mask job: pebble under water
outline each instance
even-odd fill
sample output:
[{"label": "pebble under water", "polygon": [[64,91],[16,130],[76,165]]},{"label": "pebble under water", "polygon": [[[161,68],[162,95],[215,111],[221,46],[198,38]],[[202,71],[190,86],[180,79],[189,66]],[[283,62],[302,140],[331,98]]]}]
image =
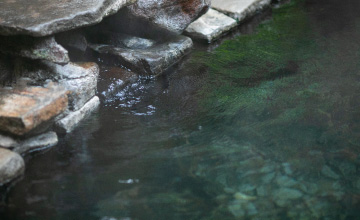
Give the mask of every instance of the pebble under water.
[{"label": "pebble under water", "polygon": [[[54,148],[28,156],[25,177],[9,189],[0,207],[0,219],[26,220],[65,219],[131,220],[142,219],[222,219],[360,219],[360,98],[360,19],[359,14],[360,2],[356,0],[295,0],[272,9],[272,15],[262,21],[253,33],[235,32],[233,37],[208,48],[198,45],[189,56],[163,76],[152,79],[141,79],[109,97],[102,100],[102,106]],[[110,68],[102,66],[103,74]]]}]

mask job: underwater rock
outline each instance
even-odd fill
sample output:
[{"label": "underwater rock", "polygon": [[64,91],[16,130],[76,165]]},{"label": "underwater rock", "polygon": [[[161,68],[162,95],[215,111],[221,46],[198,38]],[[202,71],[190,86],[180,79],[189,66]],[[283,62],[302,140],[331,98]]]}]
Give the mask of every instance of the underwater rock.
[{"label": "underwater rock", "polygon": [[62,133],[69,133],[75,128],[78,123],[92,112],[97,109],[100,103],[99,98],[96,96],[90,100],[80,109],[76,111],[68,113],[69,114],[65,117],[59,120],[55,123],[55,128],[57,132]]},{"label": "underwater rock", "polygon": [[25,36],[13,36],[9,37],[5,36],[0,36],[0,52],[17,56],[38,60],[47,60],[56,63],[61,64],[65,64],[69,62],[68,51],[55,41],[55,37],[47,37],[37,38]]},{"label": "underwater rock", "polygon": [[24,173],[25,168],[25,164],[23,159],[20,155],[16,153],[6,149],[0,148],[0,185],[8,182],[18,177]]},{"label": "underwater rock", "polygon": [[286,187],[290,187],[296,185],[298,182],[291,178],[287,176],[279,176],[276,178],[276,182],[279,186]]},{"label": "underwater rock", "polygon": [[49,148],[55,146],[58,142],[58,138],[56,133],[51,131],[46,133],[38,135],[34,137],[29,138],[21,142],[14,148],[14,152],[21,154],[33,151],[41,150],[47,148]]},{"label": "underwater rock", "polygon": [[164,42],[159,42],[155,45],[147,48],[143,48],[139,49],[137,48],[117,47],[112,45],[96,44],[89,45],[92,49],[101,54],[109,55],[113,55],[117,57],[122,64],[128,68],[134,71],[148,75],[157,75],[162,73],[168,68],[180,60],[183,56],[187,54],[192,47],[193,44],[191,39],[187,37],[183,36],[174,36],[173,38],[169,39]]},{"label": "underwater rock", "polygon": [[281,188],[279,189],[274,191],[273,193],[273,197],[274,201],[278,206],[283,207],[287,205],[288,204],[288,200],[292,200],[301,198],[303,195],[304,194],[300,191],[295,189],[289,188]]},{"label": "underwater rock", "polygon": [[14,0],[10,1],[0,1],[0,35],[19,35],[44,36],[85,26],[98,23],[106,16],[116,13],[121,8],[135,2],[134,0],[99,0],[95,1],[91,0],[77,0],[59,1],[37,0],[27,1],[29,0]]},{"label": "underwater rock", "polygon": [[156,25],[172,32],[179,34],[181,34],[183,31],[190,23],[203,14],[209,9],[210,5],[210,0],[186,0],[188,1],[180,0],[138,0],[136,3],[127,7],[129,18],[125,20],[134,20],[138,19],[147,20]]},{"label": "underwater rock", "polygon": [[264,8],[269,6],[271,2],[271,0],[240,0],[242,1],[236,0],[212,0],[212,8],[224,13],[240,22],[251,16],[252,16],[258,11],[263,9]]},{"label": "underwater rock", "polygon": [[68,96],[67,98],[68,91],[61,86],[52,83],[44,87],[26,87],[19,89],[11,89],[2,91],[0,102],[0,130],[15,135],[23,135],[28,133],[41,125],[43,126],[49,122],[56,116],[63,112],[67,108],[68,102]]},{"label": "underwater rock", "polygon": [[95,63],[73,63],[71,62],[65,65],[60,65],[44,61],[43,63],[46,65],[50,72],[47,78],[57,82],[71,92],[69,95],[69,106],[70,110],[74,111],[79,109],[84,106],[85,103],[95,96],[97,85],[97,81],[99,73],[99,66]]},{"label": "underwater rock", "polygon": [[333,179],[338,179],[341,177],[333,171],[330,167],[325,165],[325,167],[324,165],[321,171],[322,174],[327,177]]},{"label": "underwater rock", "polygon": [[207,40],[208,44],[220,37],[224,34],[229,31],[233,28],[237,26],[237,21],[232,18],[225,15],[213,9],[209,9],[208,12],[203,15],[188,26],[185,31],[185,34],[195,39]]}]

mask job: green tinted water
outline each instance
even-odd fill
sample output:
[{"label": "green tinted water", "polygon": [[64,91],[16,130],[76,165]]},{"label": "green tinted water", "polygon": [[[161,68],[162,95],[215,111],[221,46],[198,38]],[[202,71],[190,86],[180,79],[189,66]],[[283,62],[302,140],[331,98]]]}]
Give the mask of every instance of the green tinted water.
[{"label": "green tinted water", "polygon": [[154,219],[360,219],[360,102],[358,98],[360,90],[360,18],[359,14],[360,2],[354,1],[297,0],[273,10],[271,18],[263,22],[252,34],[242,35],[224,42],[214,50],[196,49],[186,61],[164,77],[150,80],[142,80],[103,102],[103,106],[72,134],[68,136],[55,148],[43,153],[28,161],[26,177],[10,190],[0,213],[4,219],[99,219],[103,220]]}]

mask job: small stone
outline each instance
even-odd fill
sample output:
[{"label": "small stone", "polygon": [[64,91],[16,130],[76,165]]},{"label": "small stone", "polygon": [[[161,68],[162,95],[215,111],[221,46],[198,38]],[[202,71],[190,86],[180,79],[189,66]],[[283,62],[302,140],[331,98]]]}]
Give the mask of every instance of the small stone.
[{"label": "small stone", "polygon": [[278,206],[283,207],[287,205],[288,204],[288,200],[293,200],[301,198],[303,195],[301,191],[295,189],[287,188],[281,188],[279,189],[274,191],[273,195],[274,197],[274,201]]},{"label": "small stone", "polygon": [[248,203],[246,207],[247,209],[247,215],[251,216],[259,214],[258,213],[258,212],[255,205],[252,203]]},{"label": "small stone", "polygon": [[36,38],[25,36],[13,36],[9,37],[5,36],[0,36],[0,51],[5,54],[9,54],[19,56],[36,60],[46,60],[54,63],[63,64],[67,64],[70,60],[68,55],[68,51],[56,42],[54,37],[48,37]]},{"label": "small stone", "polygon": [[287,176],[278,176],[276,179],[276,183],[280,186],[285,187],[289,187],[293,186],[297,184],[297,183],[298,182],[293,179]]},{"label": "small stone", "polygon": [[292,175],[293,171],[292,172],[291,165],[290,164],[286,162],[287,163],[282,163],[282,164],[285,174],[290,175]]},{"label": "small stone", "polygon": [[11,133],[15,135],[23,135],[48,122],[56,116],[63,112],[67,108],[68,102],[68,96],[67,98],[68,91],[62,87],[55,84],[51,84],[46,87],[26,87],[20,90],[15,89],[6,91],[1,95],[0,106],[0,130]]},{"label": "small stone", "polygon": [[0,185],[8,182],[18,177],[24,173],[25,168],[25,164],[23,158],[18,154],[6,149],[0,148]]},{"label": "small stone", "polygon": [[256,198],[255,196],[251,196],[244,194],[240,192],[236,192],[234,195],[234,198],[238,200],[255,200]]},{"label": "small stone", "polygon": [[341,177],[333,171],[330,167],[325,165],[325,167],[324,165],[321,171],[322,174],[327,177],[333,179],[338,179]]},{"label": "small stone", "polygon": [[48,148],[55,146],[58,142],[57,134],[51,131],[34,137],[32,137],[22,142],[17,146],[15,147],[14,151],[20,154],[26,153],[27,152],[31,152]]},{"label": "small stone", "polygon": [[18,143],[17,141],[10,137],[6,136],[0,134],[0,147],[7,148],[14,148]]},{"label": "small stone", "polygon": [[229,205],[228,208],[231,213],[236,217],[243,217],[245,214],[245,210],[243,209],[241,204],[237,203],[233,203]]},{"label": "small stone", "polygon": [[80,109],[67,115],[66,117],[61,119],[55,123],[56,129],[58,132],[63,133],[68,133],[72,131],[76,126],[79,122],[92,112],[98,107],[100,103],[99,98],[96,96],[89,101]]},{"label": "small stone", "polygon": [[240,191],[245,192],[250,192],[256,189],[256,187],[254,185],[250,184],[243,184],[245,185],[241,185],[239,188]]},{"label": "small stone", "polygon": [[260,186],[256,189],[257,195],[263,197],[268,196],[269,192],[268,188],[263,185]]},{"label": "small stone", "polygon": [[270,173],[269,173],[262,177],[261,179],[264,184],[270,184],[275,177],[276,175],[276,173],[274,172]]},{"label": "small stone", "polygon": [[267,7],[271,4],[271,0],[240,0],[242,1],[236,0],[212,0],[212,8],[224,13],[235,19],[239,22],[240,22],[251,16],[253,16],[257,11]]},{"label": "small stone", "polygon": [[190,24],[185,30],[185,34],[193,38],[207,40],[209,43],[217,39],[227,32],[228,32],[232,29],[237,26],[237,21],[213,9],[209,9],[209,11],[205,14]]},{"label": "small stone", "polygon": [[355,164],[348,161],[345,161],[341,162],[338,166],[339,169],[344,176],[352,176],[356,175],[356,166]]}]

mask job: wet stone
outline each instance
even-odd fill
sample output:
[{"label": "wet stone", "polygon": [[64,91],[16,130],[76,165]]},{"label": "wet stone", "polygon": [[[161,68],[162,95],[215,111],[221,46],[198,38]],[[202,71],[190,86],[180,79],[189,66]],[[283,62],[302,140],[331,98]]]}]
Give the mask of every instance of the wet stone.
[{"label": "wet stone", "polygon": [[135,2],[134,0],[96,0],[98,1],[88,0],[51,1],[45,0],[34,0],[30,1],[26,0],[14,0],[10,1],[0,1],[0,35],[20,35],[45,36],[60,32],[69,30],[98,23],[106,16],[116,13],[121,8]]},{"label": "wet stone", "polygon": [[270,173],[269,173],[265,175],[261,178],[261,181],[265,184],[270,184],[275,177],[276,175],[276,173],[274,172]]},{"label": "wet stone", "polygon": [[20,89],[14,89],[6,91],[1,94],[0,107],[0,130],[16,135],[25,135],[39,126],[51,121],[56,116],[63,112],[67,108],[68,102],[68,96],[67,98],[68,91],[62,87],[52,83],[45,87],[27,87]]},{"label": "wet stone", "polygon": [[213,9],[209,9],[209,11],[193,22],[185,29],[185,34],[195,39],[207,40],[209,43],[219,38],[227,32],[233,28],[237,26],[237,21]]},{"label": "wet stone", "polygon": [[235,19],[239,22],[240,22],[249,17],[252,16],[258,11],[269,6],[271,2],[271,0],[240,0],[242,1],[236,0],[212,0],[212,8],[224,13]]},{"label": "wet stone", "polygon": [[97,109],[100,103],[99,98],[95,96],[85,104],[82,108],[78,110],[73,112],[69,112],[69,114],[65,117],[59,120],[55,123],[55,128],[57,132],[62,133],[70,133],[78,124],[78,123],[90,114],[95,110]]},{"label": "wet stone", "polygon": [[0,149],[0,185],[8,182],[18,177],[24,173],[25,167],[24,161],[22,157],[18,154],[9,150],[1,148]]},{"label": "wet stone", "polygon": [[281,188],[277,190],[273,191],[274,201],[278,206],[283,207],[287,205],[289,200],[293,200],[301,198],[303,195],[301,191],[295,189],[287,188]]},{"label": "wet stone", "polygon": [[276,183],[280,186],[285,187],[289,187],[293,186],[297,184],[297,183],[298,182],[293,179],[287,176],[278,176],[276,179]]},{"label": "wet stone", "polygon": [[48,62],[43,62],[51,72],[48,77],[52,80],[57,82],[68,90],[70,91],[69,98],[69,107],[71,111],[77,110],[83,107],[85,103],[95,96],[96,91],[97,87],[97,81],[99,73],[99,66],[95,63],[73,63],[71,62],[65,65],[60,65]]},{"label": "wet stone", "polygon": [[159,42],[154,46],[148,48],[142,49],[122,47],[117,47],[112,45],[94,44],[90,46],[92,49],[101,54],[110,55],[116,56],[123,65],[132,70],[146,75],[156,75],[160,74],[177,62],[185,55],[189,52],[193,45],[192,41],[190,38],[183,36],[174,36],[174,37],[164,42]]},{"label": "wet stone", "polygon": [[56,133],[51,131],[46,133],[38,135],[34,137],[29,138],[19,143],[14,149],[14,151],[20,154],[36,151],[48,148],[55,146],[58,142],[58,138]]},{"label": "wet stone", "polygon": [[322,174],[327,177],[333,179],[338,179],[341,177],[336,173],[330,168],[331,167],[325,165],[325,167],[324,165],[321,171]]},{"label": "wet stone", "polygon": [[139,0],[134,4],[127,7],[128,13],[133,17],[129,17],[128,20],[133,20],[138,18],[150,21],[158,26],[173,32],[180,34],[190,23],[203,14],[207,11],[210,5],[210,0],[189,0],[185,1],[181,0]]},{"label": "wet stone", "polygon": [[283,169],[285,173],[285,174],[290,175],[292,175],[293,172],[290,164],[286,162],[287,163],[282,163]]}]

